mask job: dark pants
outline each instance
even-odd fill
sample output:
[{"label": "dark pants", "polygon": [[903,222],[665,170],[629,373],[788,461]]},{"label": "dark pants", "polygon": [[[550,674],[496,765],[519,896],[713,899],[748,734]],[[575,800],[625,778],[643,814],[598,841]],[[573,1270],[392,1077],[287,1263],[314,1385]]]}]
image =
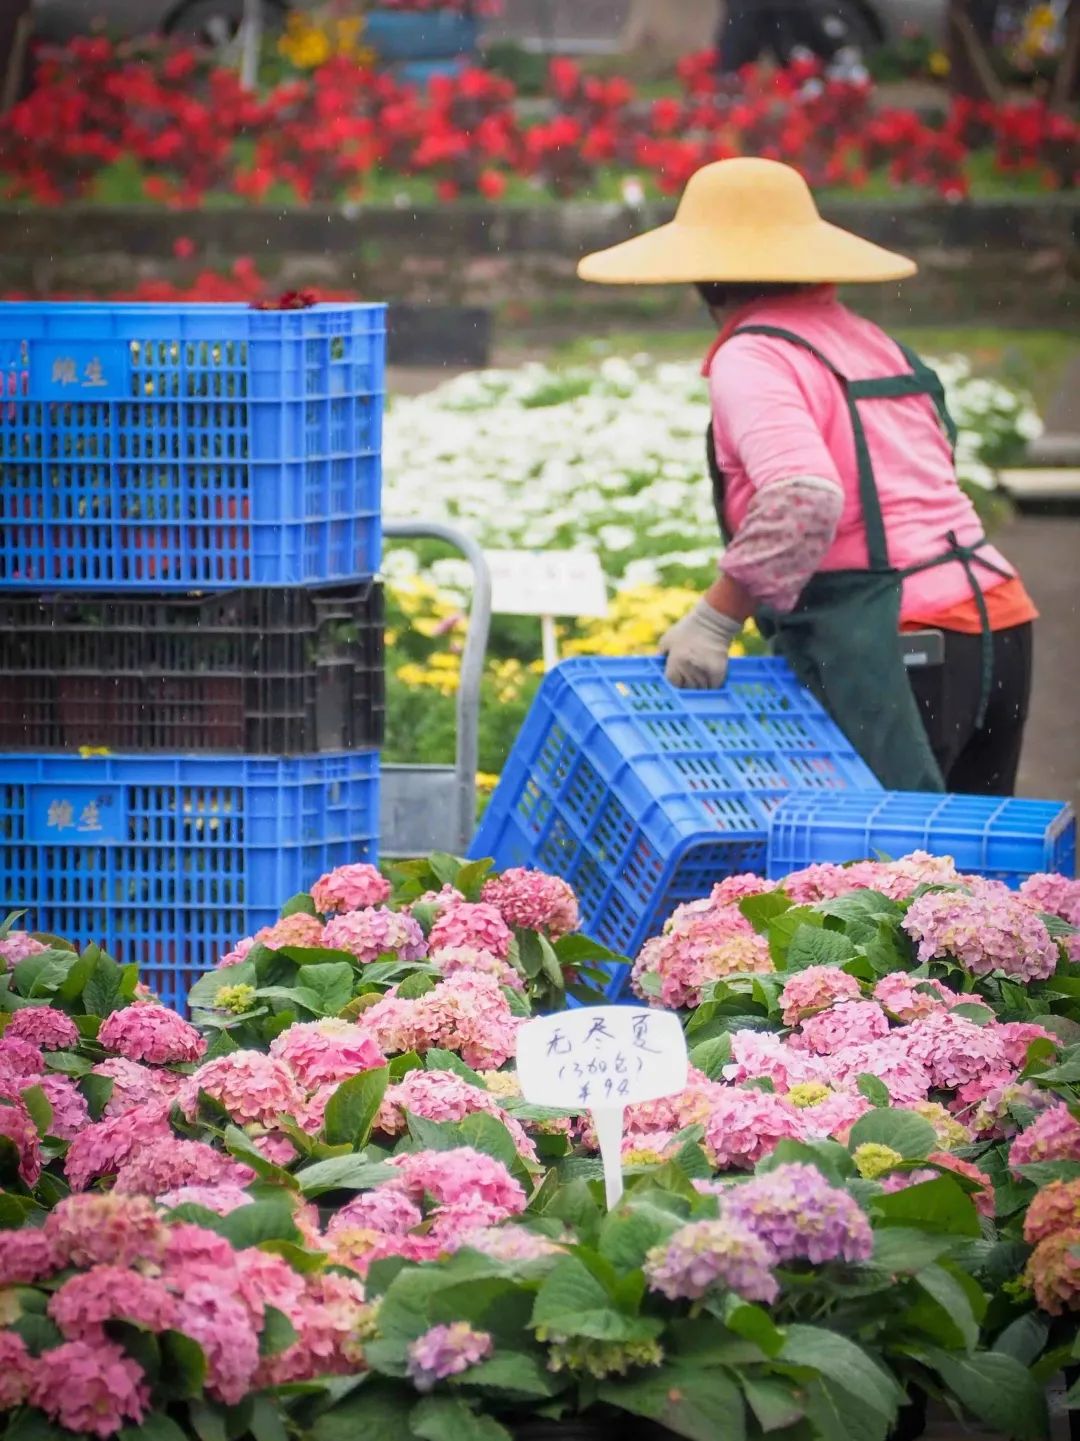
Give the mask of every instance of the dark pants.
[{"label": "dark pants", "polygon": [[831,58],[836,48],[827,36],[813,7],[805,0],[729,0],[724,19],[719,29],[717,47],[719,51],[721,72],[731,74],[756,61],[766,51],[781,65],[787,62],[793,50],[804,49],[822,58]]},{"label": "dark pants", "polygon": [[994,669],[992,688],[982,728],[976,726],[981,681],[981,637],[946,631],[944,665],[911,670],[908,675],[948,792],[989,795],[1011,795],[1014,791],[1030,697],[1032,672],[1033,626],[1029,623],[993,633]]}]

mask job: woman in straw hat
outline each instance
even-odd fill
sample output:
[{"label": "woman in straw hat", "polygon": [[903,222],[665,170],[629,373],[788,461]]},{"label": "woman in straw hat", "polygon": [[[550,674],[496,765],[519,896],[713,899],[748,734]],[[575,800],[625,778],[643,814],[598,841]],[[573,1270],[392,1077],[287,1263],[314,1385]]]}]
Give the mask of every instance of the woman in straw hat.
[{"label": "woman in straw hat", "polygon": [[725,549],[721,573],[701,602],[662,639],[668,679],[682,688],[715,688],[725,679],[730,645],[751,614],[805,684],[815,691],[885,786],[1009,795],[1014,787],[1029,698],[1034,607],[1010,564],[985,540],[975,510],[957,483],[952,446],[955,434],[939,380],[915,355],[839,303],[836,283],[895,282],[915,274],[915,264],[823,221],[799,173],[772,160],[734,159],[708,165],[691,177],[672,223],[581,260],[579,276],[609,284],[695,283],[720,331],[706,362],[712,406],[707,452]]}]

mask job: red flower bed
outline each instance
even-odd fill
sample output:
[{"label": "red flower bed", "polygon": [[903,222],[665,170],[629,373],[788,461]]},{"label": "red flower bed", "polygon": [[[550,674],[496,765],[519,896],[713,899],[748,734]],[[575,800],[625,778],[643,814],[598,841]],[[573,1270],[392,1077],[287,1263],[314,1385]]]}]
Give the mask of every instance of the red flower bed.
[{"label": "red flower bed", "polygon": [[121,161],[136,171],[146,198],[177,207],[197,207],[209,193],[228,194],[250,201],[334,202],[362,197],[375,177],[427,178],[443,201],[470,194],[497,201],[514,179],[558,197],[587,192],[608,175],[636,176],[665,194],[677,194],[692,171],[710,160],[741,154],[759,154],[797,165],[814,185],[860,187],[874,174],[958,200],[968,192],[970,154],[978,150],[1001,175],[1031,174],[1048,188],[1071,189],[1080,174],[1080,126],[1037,103],[995,107],[959,102],[943,126],[934,127],[909,110],[877,110],[870,82],[831,78],[814,62],[799,63],[780,73],[748,69],[735,82],[718,80],[711,55],[688,56],[679,66],[683,94],[643,105],[627,80],[585,77],[572,62],[557,59],[550,67],[551,113],[539,122],[522,121],[511,82],[483,69],[435,81],[423,92],[342,57],[259,95],[243,91],[232,71],[214,68],[200,52],[154,45],[116,49],[103,39],[82,39],[44,57],[33,92],[0,121],[0,193],[52,205],[88,196]]}]

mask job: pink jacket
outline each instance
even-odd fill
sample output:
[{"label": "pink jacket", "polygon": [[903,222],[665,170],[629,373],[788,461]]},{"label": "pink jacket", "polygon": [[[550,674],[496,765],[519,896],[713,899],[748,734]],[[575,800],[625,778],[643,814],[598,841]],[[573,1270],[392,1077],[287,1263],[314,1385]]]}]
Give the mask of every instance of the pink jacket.
[{"label": "pink jacket", "polygon": [[[741,325],[762,324],[785,328],[805,338],[851,379],[878,378],[908,371],[902,352],[877,326],[845,309],[830,286],[799,295],[759,301],[744,308],[727,327],[707,365],[718,463],[726,476],[725,521],[735,538],[756,492],[796,477],[814,477],[839,486],[843,497],[835,532],[813,571],[864,568],[867,562],[850,417],[839,381],[807,351],[773,337],[729,335]],[[874,467],[892,565],[900,570],[942,553],[950,530],[965,544],[976,540],[983,531],[973,505],[958,485],[949,446],[930,398],[917,397],[859,402]],[[970,597],[970,586],[961,564],[953,563],[918,574],[904,582],[901,618],[937,613]],[[1003,583],[1002,577],[977,565],[976,573],[985,591]],[[1012,576],[1012,567],[989,545],[979,553]]]}]

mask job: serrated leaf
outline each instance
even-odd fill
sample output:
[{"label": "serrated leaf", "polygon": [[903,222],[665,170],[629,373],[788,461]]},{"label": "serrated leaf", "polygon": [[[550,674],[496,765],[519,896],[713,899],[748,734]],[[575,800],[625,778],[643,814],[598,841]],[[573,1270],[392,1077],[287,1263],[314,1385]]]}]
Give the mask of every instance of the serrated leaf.
[{"label": "serrated leaf", "polygon": [[903,1394],[894,1377],[874,1361],[862,1347],[840,1333],[813,1326],[792,1325],[787,1328],[780,1359],[790,1364],[809,1368],[860,1401],[889,1422],[903,1399]]},{"label": "serrated leaf", "polygon": [[304,914],[314,916],[318,915],[312,896],[308,893],[300,892],[291,897],[281,908],[280,915],[283,919],[296,914]]},{"label": "serrated leaf", "polygon": [[971,1356],[957,1356],[938,1348],[926,1347],[922,1351],[923,1358],[938,1374],[948,1389],[975,1418],[990,1428],[1018,1441],[1039,1441],[1048,1434],[1049,1422],[1045,1392],[1019,1360],[1003,1352],[981,1352]]},{"label": "serrated leaf", "polygon": [[929,1121],[915,1112],[892,1108],[874,1110],[859,1118],[851,1129],[848,1144],[853,1153],[860,1145],[873,1144],[886,1146],[897,1152],[906,1159],[923,1159],[938,1147],[937,1135]]},{"label": "serrated leaf", "polygon": [[871,1073],[861,1073],[857,1078],[857,1086],[859,1093],[875,1107],[883,1108],[890,1106],[890,1094],[886,1085],[881,1079]]},{"label": "serrated leaf", "polygon": [[296,1172],[295,1176],[305,1197],[315,1197],[335,1189],[350,1190],[363,1190],[372,1188],[393,1177],[394,1171],[383,1163],[367,1161],[358,1153],[317,1162]]},{"label": "serrated leaf", "polygon": [[339,1084],[327,1104],[325,1112],[324,1131],[327,1142],[331,1144],[348,1144],[359,1150],[366,1145],[389,1082],[389,1070],[384,1066],[360,1073]]},{"label": "serrated leaf", "polygon": [[726,1372],[718,1368],[699,1368],[673,1363],[654,1373],[641,1373],[613,1382],[601,1382],[598,1393],[601,1400],[623,1411],[646,1417],[689,1441],[742,1441],[746,1434],[744,1405],[739,1389]]},{"label": "serrated leaf", "polygon": [[441,1395],[429,1397],[419,1402],[409,1414],[408,1423],[410,1433],[424,1441],[512,1441],[510,1433],[490,1416],[474,1411],[462,1397]]},{"label": "serrated leaf", "polygon": [[723,1077],[723,1067],[730,1062],[731,1044],[730,1034],[725,1033],[719,1036],[702,1042],[691,1049],[689,1057],[691,1065],[702,1072],[712,1081],[720,1081]]},{"label": "serrated leaf", "polygon": [[39,1085],[30,1085],[21,1091],[22,1100],[34,1123],[40,1137],[43,1138],[49,1134],[53,1118],[53,1108],[45,1093]]},{"label": "serrated leaf", "polygon": [[762,1431],[766,1433],[782,1430],[794,1425],[804,1414],[805,1402],[797,1398],[795,1383],[779,1377],[756,1377],[746,1374],[741,1380],[747,1401]]},{"label": "serrated leaf", "polygon": [[797,971],[813,966],[842,966],[856,957],[855,943],[843,933],[804,923],[795,930],[786,951],[785,962],[787,971]]},{"label": "serrated leaf", "polygon": [[479,1089],[487,1091],[486,1084],[475,1070],[470,1067],[454,1052],[438,1047],[427,1050],[423,1062],[426,1070],[440,1070],[452,1072]]},{"label": "serrated leaf", "polygon": [[351,1395],[317,1417],[310,1430],[311,1441],[362,1441],[402,1441],[409,1435],[408,1417],[415,1400],[414,1393],[376,1381],[367,1380]]}]

